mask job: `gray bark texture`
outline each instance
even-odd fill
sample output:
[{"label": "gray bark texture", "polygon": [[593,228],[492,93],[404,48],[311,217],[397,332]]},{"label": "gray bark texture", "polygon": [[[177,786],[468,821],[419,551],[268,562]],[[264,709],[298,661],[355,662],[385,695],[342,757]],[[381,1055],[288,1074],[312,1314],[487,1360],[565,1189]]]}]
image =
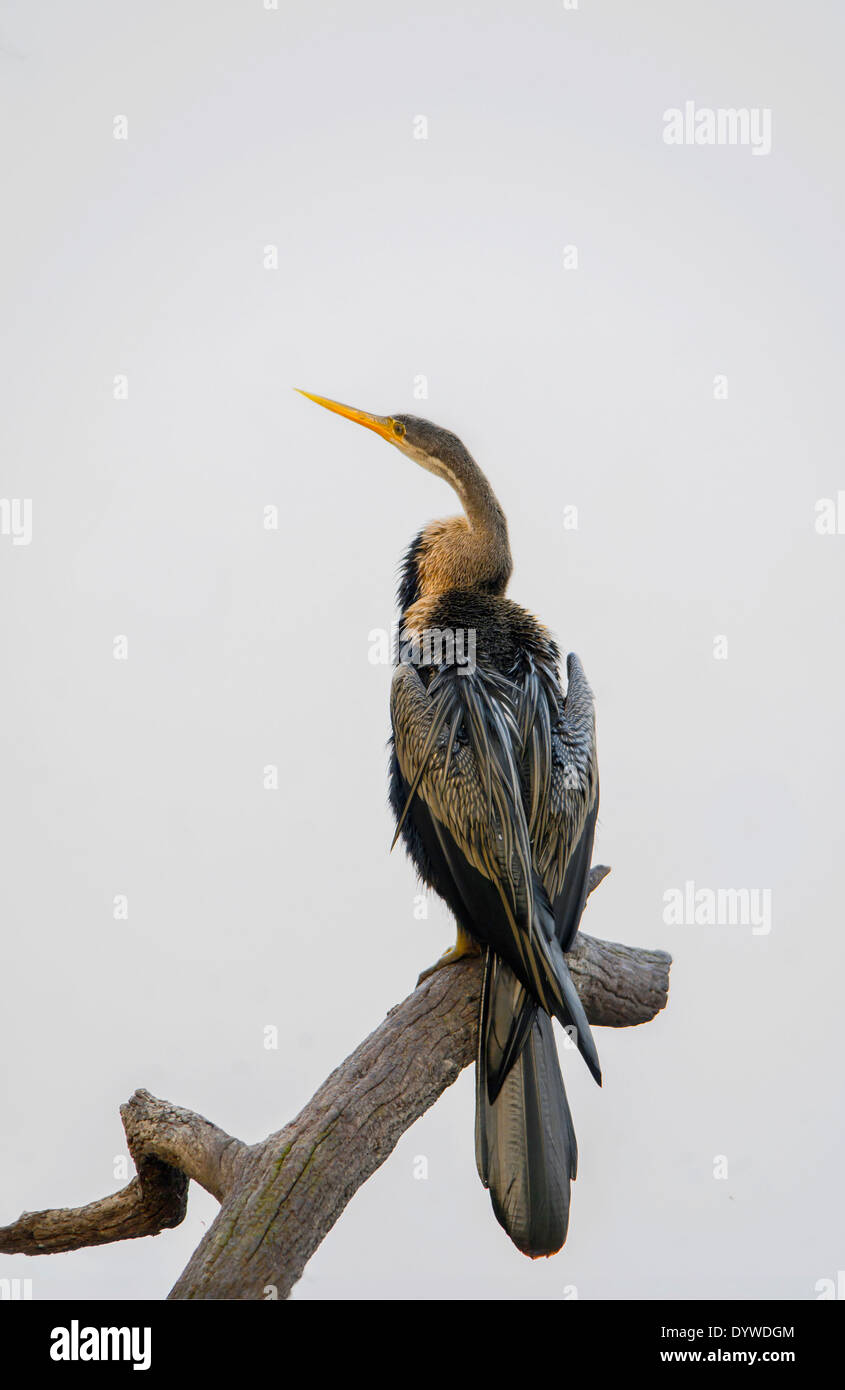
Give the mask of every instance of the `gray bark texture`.
[{"label": "gray bark texture", "polygon": [[[482,969],[481,958],[467,958],[434,972],[389,1013],[379,1027],[332,1073],[296,1118],[258,1144],[248,1146],[198,1115],[137,1090],[120,1112],[137,1175],[120,1191],[81,1208],[27,1213],[0,1231],[0,1253],[37,1255],[149,1235],[179,1224],[185,1217],[189,1179],[193,1178],[220,1202],[220,1211],[169,1295],[170,1300],[285,1298],[356,1191],[389,1156],[402,1134],[429,1108],[475,1056]],[[591,1024],[624,1028],[650,1021],[667,1003],[671,958],[667,954],[601,941],[579,933],[567,961]],[[600,865],[591,871],[590,892],[609,871]]]}]

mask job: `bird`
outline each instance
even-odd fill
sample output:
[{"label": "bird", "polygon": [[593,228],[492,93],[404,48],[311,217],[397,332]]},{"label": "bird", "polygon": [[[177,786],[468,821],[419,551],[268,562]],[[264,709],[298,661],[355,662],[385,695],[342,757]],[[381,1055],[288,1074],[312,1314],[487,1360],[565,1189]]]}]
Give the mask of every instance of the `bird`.
[{"label": "bird", "polygon": [[565,691],[560,678],[561,649],[542,621],[505,596],[513,567],[505,513],[480,467],[456,434],[411,414],[380,416],[301,390],[309,400],[374,432],[411,460],[448,483],[461,503],[460,515],[428,523],[413,540],[399,569],[399,635],[390,693],[389,796],[397,831],[421,880],[445,902],[456,921],[456,942],[421,978],[468,955],[483,955],[475,1093],[475,1147],[478,1172],[500,1223],[519,1251],[532,1258],[554,1255],[564,1246],[569,1224],[571,1184],[577,1173],[577,1143],[551,1020],[563,1025],[599,1086],[602,1072],[589,1024],[567,964],[587,895],[599,800],[594,699],[578,656],[567,655]]}]

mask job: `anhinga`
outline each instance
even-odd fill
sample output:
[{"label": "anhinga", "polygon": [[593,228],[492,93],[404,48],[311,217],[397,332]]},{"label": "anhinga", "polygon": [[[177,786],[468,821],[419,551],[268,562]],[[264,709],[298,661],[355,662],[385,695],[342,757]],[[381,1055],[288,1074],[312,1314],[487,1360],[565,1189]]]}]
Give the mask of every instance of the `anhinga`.
[{"label": "anhinga", "polygon": [[[593,699],[577,656],[569,654],[565,697],[558,676],[559,649],[545,626],[504,596],[512,566],[505,515],[482,471],[457,436],[425,420],[404,414],[380,417],[302,392],[324,407],[371,429],[420,465],[449,483],[460,499],[464,515],[430,523],[416,537],[405,556],[398,593],[403,644],[392,679],[390,798],[400,834],[422,880],[443,898],[457,919],[457,944],[437,965],[483,949],[485,957],[476,1076],[476,1156],[481,1181],[489,1188],[496,1216],[518,1248],[529,1256],[553,1255],[565,1242],[578,1151],[551,1025],[556,1017],[574,1039],[596,1081],[601,1081],[597,1052],[566,962],[584,907],[599,798]],[[460,632],[474,635],[473,665],[433,659],[425,634]]]}]

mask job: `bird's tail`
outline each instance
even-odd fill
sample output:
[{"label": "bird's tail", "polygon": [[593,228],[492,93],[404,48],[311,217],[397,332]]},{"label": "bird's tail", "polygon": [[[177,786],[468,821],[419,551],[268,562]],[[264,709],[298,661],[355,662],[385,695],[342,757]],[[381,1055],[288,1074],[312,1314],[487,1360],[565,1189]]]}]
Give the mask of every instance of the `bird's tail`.
[{"label": "bird's tail", "polygon": [[496,1218],[519,1249],[531,1258],[555,1254],[565,1242],[569,1220],[570,1182],[576,1178],[577,1144],[558,1059],[551,1020],[527,994],[509,967],[488,950],[479,1028],[479,1049],[476,1073],[476,1160],[482,1183],[489,1189]]}]

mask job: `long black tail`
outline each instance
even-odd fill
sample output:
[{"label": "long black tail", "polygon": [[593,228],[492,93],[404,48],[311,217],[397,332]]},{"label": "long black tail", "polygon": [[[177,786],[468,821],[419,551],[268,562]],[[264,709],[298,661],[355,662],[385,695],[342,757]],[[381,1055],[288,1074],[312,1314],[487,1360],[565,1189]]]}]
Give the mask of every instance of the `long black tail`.
[{"label": "long black tail", "polygon": [[532,1001],[510,969],[488,949],[479,1028],[479,1048],[476,1075],[476,1162],[483,1185],[489,1188],[495,1216],[518,1248],[531,1258],[555,1254],[565,1242],[569,1220],[570,1184],[576,1177],[577,1145],[549,1016]]}]

